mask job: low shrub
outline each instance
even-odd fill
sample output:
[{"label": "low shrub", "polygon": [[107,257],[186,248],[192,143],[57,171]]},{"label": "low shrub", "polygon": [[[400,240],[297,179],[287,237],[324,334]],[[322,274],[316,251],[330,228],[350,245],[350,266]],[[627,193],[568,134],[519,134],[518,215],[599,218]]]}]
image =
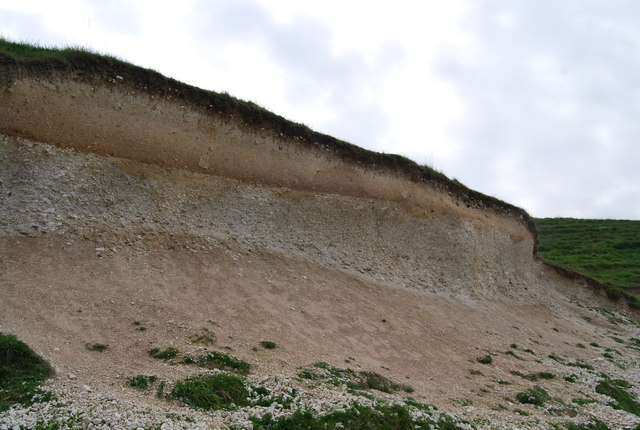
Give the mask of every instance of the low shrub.
[{"label": "low shrub", "polygon": [[247,400],[250,394],[243,378],[235,375],[223,373],[217,374],[206,374],[196,375],[184,380],[176,382],[170,396],[179,400],[190,406],[201,409],[209,410],[226,409],[233,409],[237,407],[247,406],[251,403]]},{"label": "low shrub", "polygon": [[12,335],[0,333],[0,412],[6,410],[14,404],[28,405],[37,394],[43,394],[39,389],[40,384],[45,380],[53,375],[53,368],[25,344]]},{"label": "low shrub", "polygon": [[516,399],[523,404],[530,404],[538,406],[542,406],[544,403],[550,399],[550,395],[548,393],[544,388],[536,386],[536,387],[527,390],[516,395]]}]

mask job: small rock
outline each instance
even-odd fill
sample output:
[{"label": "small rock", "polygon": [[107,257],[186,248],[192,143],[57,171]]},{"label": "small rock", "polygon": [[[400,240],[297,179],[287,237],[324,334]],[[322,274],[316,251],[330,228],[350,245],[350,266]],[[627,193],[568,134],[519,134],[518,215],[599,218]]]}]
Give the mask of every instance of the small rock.
[{"label": "small rock", "polygon": [[86,385],[82,385],[83,390],[87,392],[91,392],[92,390],[90,386]]},{"label": "small rock", "polygon": [[77,378],[75,374],[71,373],[70,373],[67,375],[68,379],[73,380],[75,380]]}]

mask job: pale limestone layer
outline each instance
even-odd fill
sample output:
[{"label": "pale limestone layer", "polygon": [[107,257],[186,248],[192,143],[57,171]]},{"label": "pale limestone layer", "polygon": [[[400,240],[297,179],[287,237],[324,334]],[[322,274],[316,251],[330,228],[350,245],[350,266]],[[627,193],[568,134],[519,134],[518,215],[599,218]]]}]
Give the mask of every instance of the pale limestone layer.
[{"label": "pale limestone layer", "polygon": [[109,86],[97,86],[73,80],[52,78],[48,80],[23,79],[14,81],[0,93],[0,131],[29,137],[34,140],[104,155],[113,155],[139,161],[262,184],[268,186],[285,187],[298,190],[370,198],[398,203],[415,216],[427,216],[434,211],[465,219],[480,226],[495,226],[519,241],[531,236],[521,218],[496,214],[491,211],[470,209],[446,193],[434,188],[433,184],[412,182],[401,174],[375,166],[364,166],[344,161],[327,147],[302,145],[292,138],[246,127],[236,121],[225,119],[177,101],[131,90],[115,82]]}]

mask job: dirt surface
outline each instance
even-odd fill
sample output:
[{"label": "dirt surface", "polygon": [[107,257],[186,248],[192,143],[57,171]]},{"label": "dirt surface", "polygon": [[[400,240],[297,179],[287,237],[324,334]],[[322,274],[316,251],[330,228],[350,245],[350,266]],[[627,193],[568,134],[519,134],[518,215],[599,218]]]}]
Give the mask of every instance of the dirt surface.
[{"label": "dirt surface", "polygon": [[[172,346],[187,354],[209,349],[230,353],[252,364],[251,378],[285,378],[292,383],[300,369],[321,361],[337,367],[373,371],[413,388],[411,396],[487,428],[548,428],[549,423],[601,419],[614,428],[633,428],[640,418],[609,406],[611,399],[594,391],[603,374],[631,382],[636,396],[640,382],[638,370],[640,327],[637,315],[612,303],[585,286],[561,277],[533,258],[534,239],[522,219],[467,206],[451,196],[400,177],[355,169],[330,158],[285,148],[277,152],[278,140],[251,140],[236,127],[236,138],[212,139],[220,148],[202,154],[197,143],[225,130],[222,124],[213,124],[216,131],[203,132],[198,119],[177,117],[174,106],[158,105],[157,110],[188,125],[169,123],[159,130],[143,111],[133,122],[115,114],[117,107],[148,109],[142,100],[137,104],[98,87],[87,130],[65,129],[65,112],[77,118],[80,86],[63,93],[53,112],[35,102],[62,90],[30,82],[21,92],[12,118],[36,135],[51,136],[56,146],[0,134],[0,331],[15,334],[53,364],[58,374],[50,386],[71,404],[83,391],[172,413],[184,407],[126,387],[127,379],[139,374],[156,375],[170,384],[200,369],[151,359],[147,350]],[[538,384],[556,398],[553,408],[519,404],[515,395]],[[206,416],[198,412],[198,424],[220,428],[229,424],[227,415]],[[131,131],[124,142],[105,132],[126,126]],[[553,375],[553,379],[532,381],[522,376],[543,372]],[[271,351],[259,345],[265,339],[277,343]],[[166,161],[177,152],[185,155],[173,165]],[[16,414],[0,416],[0,424],[14,421]],[[102,353],[87,348],[95,344],[109,345]],[[94,132],[98,151],[85,138]],[[164,136],[172,131],[184,134],[177,140]],[[340,389],[328,387],[329,395],[342,396]],[[171,153],[170,146],[185,141],[186,145]],[[586,398],[595,401],[584,405],[571,400]],[[160,141],[157,148],[138,146]],[[490,365],[477,361],[489,354]]]}]

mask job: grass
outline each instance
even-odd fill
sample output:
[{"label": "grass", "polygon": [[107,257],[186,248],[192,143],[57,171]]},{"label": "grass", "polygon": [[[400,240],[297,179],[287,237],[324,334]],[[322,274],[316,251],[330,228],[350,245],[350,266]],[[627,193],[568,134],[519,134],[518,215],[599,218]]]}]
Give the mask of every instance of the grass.
[{"label": "grass", "polygon": [[166,360],[170,360],[178,356],[180,352],[179,349],[172,347],[168,347],[167,349],[161,350],[157,348],[150,349],[147,354],[156,359]]},{"label": "grass", "polygon": [[53,375],[53,370],[49,364],[26,345],[13,335],[0,333],[0,412],[6,410],[14,404],[28,405],[36,395],[43,394],[39,389],[40,384],[45,380]]},{"label": "grass", "polygon": [[538,406],[541,406],[551,398],[547,391],[543,388],[537,386],[532,388],[525,391],[521,392],[516,395],[516,399],[523,404],[530,404]]},{"label": "grass", "polygon": [[605,378],[596,385],[596,392],[607,396],[613,399],[609,404],[612,408],[625,411],[635,415],[640,416],[640,406],[634,394],[627,390],[633,387],[630,383],[624,380]]},{"label": "grass", "polygon": [[493,361],[492,356],[489,354],[486,355],[481,357],[476,358],[476,361],[482,364],[490,365]]},{"label": "grass", "polygon": [[334,367],[324,362],[318,362],[313,365],[320,371],[312,371],[308,369],[302,369],[298,374],[299,378],[311,380],[323,380],[335,386],[345,385],[350,390],[368,390],[372,389],[387,393],[393,393],[399,391],[403,391],[411,394],[415,389],[407,385],[396,383],[376,372],[366,371],[355,371],[351,369],[342,369]]},{"label": "grass", "polygon": [[535,220],[539,235],[538,255],[541,259],[564,268],[590,277],[605,285],[608,293],[614,297],[626,296],[631,306],[640,307],[640,299],[631,289],[640,287],[640,221],[610,220],[593,220],[562,218],[544,218]]},{"label": "grass", "polygon": [[263,348],[268,349],[273,349],[277,348],[277,344],[275,342],[271,341],[261,341],[260,344]]},{"label": "grass", "polygon": [[251,368],[250,363],[225,353],[214,351],[209,351],[202,355],[195,357],[188,356],[183,359],[181,363],[188,364],[194,364],[203,368],[227,370],[233,371],[242,374],[248,374]]},{"label": "grass", "polygon": [[414,418],[409,408],[401,405],[380,405],[373,407],[369,407],[356,404],[351,408],[321,416],[316,416],[309,410],[299,410],[291,415],[275,418],[271,414],[267,414],[260,418],[251,418],[254,430],[288,430],[293,429],[316,430],[331,430],[335,429],[352,430],[392,430],[425,430],[429,429],[436,430],[446,430],[471,429],[476,428],[469,423],[461,422],[446,414],[442,413],[435,416],[424,412]]},{"label": "grass", "polygon": [[511,371],[511,374],[515,375],[527,380],[532,381],[536,381],[540,379],[547,380],[554,379],[555,375],[551,373],[547,372],[541,372],[526,374],[523,373],[518,371]]},{"label": "grass", "polygon": [[157,381],[157,377],[155,376],[138,375],[127,380],[127,385],[132,388],[137,390],[146,391]]},{"label": "grass", "polygon": [[94,344],[87,344],[86,347],[88,350],[93,351],[102,352],[108,349],[108,345],[104,344],[96,343]]},{"label": "grass", "polygon": [[203,328],[201,333],[192,337],[191,340],[192,343],[197,343],[205,345],[212,345],[216,342],[217,338],[214,332],[211,331],[207,328]]},{"label": "grass", "polygon": [[178,381],[169,395],[192,407],[206,410],[233,409],[237,407],[248,406],[250,403],[248,399],[250,394],[245,381],[242,377],[230,374],[222,373],[217,374],[206,374],[196,375],[184,380]]}]

